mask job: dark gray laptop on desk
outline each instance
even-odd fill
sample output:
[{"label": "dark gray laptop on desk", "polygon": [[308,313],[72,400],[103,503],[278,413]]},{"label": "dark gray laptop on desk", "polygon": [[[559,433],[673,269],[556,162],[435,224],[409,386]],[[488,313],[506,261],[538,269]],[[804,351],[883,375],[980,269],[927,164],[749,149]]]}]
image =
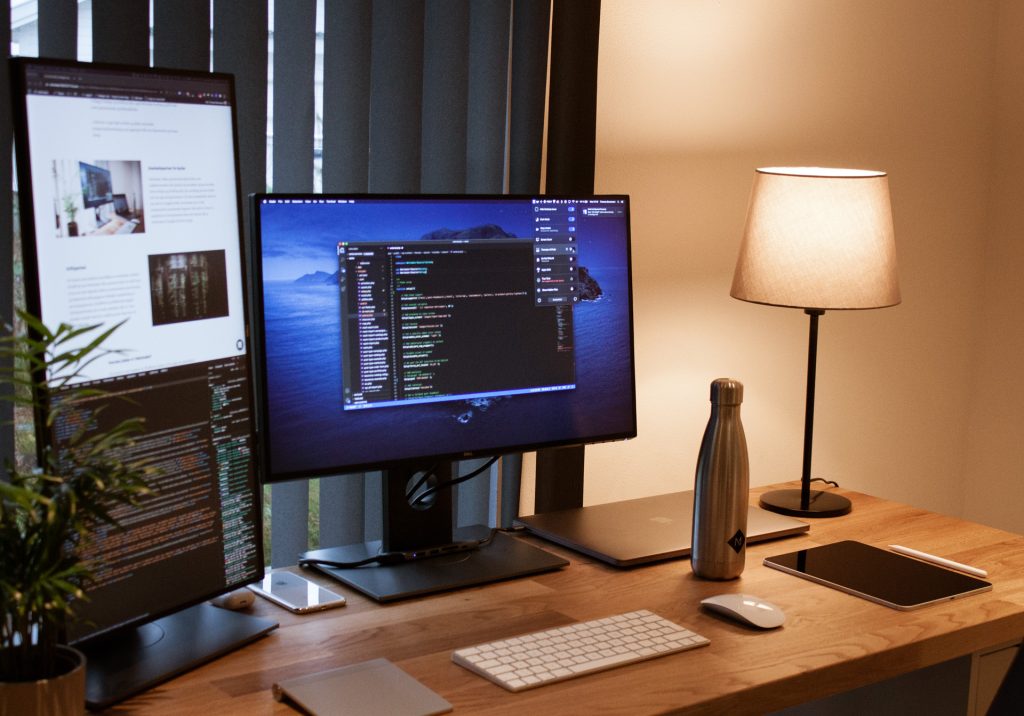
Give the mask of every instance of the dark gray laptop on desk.
[{"label": "dark gray laptop on desk", "polygon": [[[619,567],[625,567],[689,555],[691,546],[693,491],[686,491],[611,503],[549,512],[517,518],[517,522],[536,535]],[[748,517],[747,542],[757,542],[806,532],[810,525],[797,519],[750,506]]]}]

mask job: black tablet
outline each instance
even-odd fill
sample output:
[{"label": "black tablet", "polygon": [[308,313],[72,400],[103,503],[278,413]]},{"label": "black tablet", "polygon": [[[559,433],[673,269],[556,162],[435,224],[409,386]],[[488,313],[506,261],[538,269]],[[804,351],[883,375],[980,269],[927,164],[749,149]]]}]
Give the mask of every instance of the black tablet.
[{"label": "black tablet", "polygon": [[986,581],[866,544],[849,540],[766,558],[764,565],[900,610],[908,610],[989,590],[993,585]]}]

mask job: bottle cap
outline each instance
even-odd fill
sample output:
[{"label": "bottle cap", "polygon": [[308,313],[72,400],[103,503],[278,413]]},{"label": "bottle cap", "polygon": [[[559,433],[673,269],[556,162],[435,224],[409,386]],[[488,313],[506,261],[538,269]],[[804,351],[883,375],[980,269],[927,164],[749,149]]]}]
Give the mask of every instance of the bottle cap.
[{"label": "bottle cap", "polygon": [[743,384],[737,380],[729,378],[720,378],[713,381],[711,385],[710,402],[721,405],[738,405],[742,403],[743,397]]}]

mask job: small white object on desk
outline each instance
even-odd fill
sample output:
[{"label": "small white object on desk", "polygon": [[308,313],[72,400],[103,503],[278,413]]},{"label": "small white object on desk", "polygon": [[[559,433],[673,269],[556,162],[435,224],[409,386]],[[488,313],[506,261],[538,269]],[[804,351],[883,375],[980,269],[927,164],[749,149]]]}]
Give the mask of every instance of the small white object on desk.
[{"label": "small white object on desk", "polygon": [[273,684],[273,696],[278,701],[287,700],[299,705],[305,712],[314,716],[358,716],[364,714],[387,714],[391,716],[435,716],[451,712],[453,705],[384,657],[318,673],[296,677]]},{"label": "small white object on desk", "polygon": [[209,600],[215,606],[231,610],[237,610],[246,609],[252,606],[255,600],[255,595],[249,590],[245,588],[240,588]]},{"label": "small white object on desk", "polygon": [[969,574],[978,577],[984,578],[988,576],[987,571],[982,569],[950,560],[934,555],[910,548],[899,545],[889,545],[890,549],[895,552],[920,559],[931,563]]},{"label": "small white object on desk", "polygon": [[710,610],[723,615],[738,622],[765,630],[777,628],[783,625],[785,621],[785,615],[781,608],[767,601],[753,595],[737,593],[728,593],[709,597],[702,600],[701,605]]}]

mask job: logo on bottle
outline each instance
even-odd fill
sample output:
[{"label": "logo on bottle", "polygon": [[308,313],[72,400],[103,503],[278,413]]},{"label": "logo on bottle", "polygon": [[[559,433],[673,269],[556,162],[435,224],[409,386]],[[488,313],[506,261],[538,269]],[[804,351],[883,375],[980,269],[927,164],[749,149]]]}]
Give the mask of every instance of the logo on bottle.
[{"label": "logo on bottle", "polygon": [[726,543],[738,554],[743,550],[745,543],[745,536],[742,530],[738,530]]}]

